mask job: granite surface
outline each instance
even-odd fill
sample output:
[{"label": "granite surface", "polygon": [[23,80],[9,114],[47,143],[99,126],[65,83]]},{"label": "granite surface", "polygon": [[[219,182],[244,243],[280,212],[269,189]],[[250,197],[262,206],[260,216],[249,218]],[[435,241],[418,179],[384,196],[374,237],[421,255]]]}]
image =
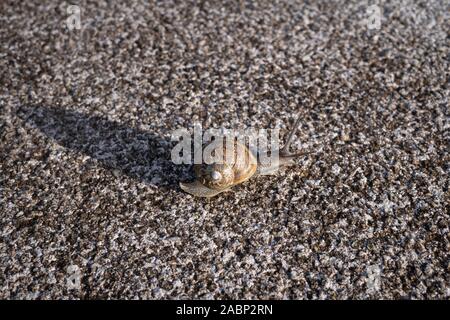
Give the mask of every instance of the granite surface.
[{"label": "granite surface", "polygon": [[[81,29],[70,29],[66,23],[74,12],[65,1],[0,1],[0,299],[114,298],[187,298],[362,299],[367,298],[446,299],[450,298],[449,159],[449,1],[377,1],[378,7],[364,1],[74,1],[81,9]],[[294,148],[313,150],[313,154],[299,158],[296,165],[275,175],[253,179],[210,200],[194,198],[180,190],[177,183],[192,176],[190,165],[175,165],[170,161],[171,135],[176,128],[191,129],[195,120],[207,128],[280,128],[284,134],[298,111],[303,117]],[[378,12],[382,13],[379,28],[374,28],[367,16]]]}]

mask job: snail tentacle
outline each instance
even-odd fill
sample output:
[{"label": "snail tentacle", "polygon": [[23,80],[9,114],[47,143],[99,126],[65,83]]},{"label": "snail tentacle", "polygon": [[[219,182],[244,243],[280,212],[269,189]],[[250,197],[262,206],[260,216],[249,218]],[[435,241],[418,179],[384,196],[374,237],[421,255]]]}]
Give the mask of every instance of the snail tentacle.
[{"label": "snail tentacle", "polygon": [[291,144],[292,144],[294,136],[297,131],[300,124],[301,117],[300,116],[300,111],[297,116],[297,118],[292,129],[290,131],[287,139],[282,149],[280,149],[280,155],[283,157],[288,157],[295,156],[295,154],[291,153],[289,150]]}]

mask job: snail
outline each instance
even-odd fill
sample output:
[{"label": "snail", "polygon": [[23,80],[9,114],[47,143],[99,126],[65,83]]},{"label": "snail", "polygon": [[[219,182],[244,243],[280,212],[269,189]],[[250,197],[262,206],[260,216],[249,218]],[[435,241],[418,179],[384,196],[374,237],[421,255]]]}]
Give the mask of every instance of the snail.
[{"label": "snail", "polygon": [[194,169],[196,180],[190,183],[184,182],[180,182],[181,189],[194,196],[209,198],[228,190],[234,186],[242,183],[257,175],[270,173],[275,171],[280,167],[287,166],[293,164],[295,158],[305,154],[305,152],[295,153],[291,153],[289,150],[291,143],[300,123],[300,115],[298,115],[294,125],[290,132],[283,148],[279,149],[277,161],[274,161],[269,164],[264,164],[257,161],[257,156],[243,144],[234,139],[234,156],[228,161],[215,162],[210,164],[203,163],[201,164],[194,164]]}]

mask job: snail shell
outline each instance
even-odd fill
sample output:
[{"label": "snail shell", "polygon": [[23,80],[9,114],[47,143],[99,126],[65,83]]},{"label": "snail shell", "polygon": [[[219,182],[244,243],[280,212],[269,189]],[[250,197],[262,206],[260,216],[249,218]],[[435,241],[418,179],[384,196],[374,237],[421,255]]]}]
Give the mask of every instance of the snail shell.
[{"label": "snail shell", "polygon": [[[223,163],[201,164],[195,164],[194,169],[196,177],[195,181],[191,183],[180,183],[180,187],[185,191],[195,196],[202,197],[211,197],[229,189],[230,187],[243,182],[251,178],[257,171],[257,161],[255,156],[247,147],[235,140],[234,145],[234,153],[229,162],[225,158]],[[223,155],[227,154],[225,145]]]}]

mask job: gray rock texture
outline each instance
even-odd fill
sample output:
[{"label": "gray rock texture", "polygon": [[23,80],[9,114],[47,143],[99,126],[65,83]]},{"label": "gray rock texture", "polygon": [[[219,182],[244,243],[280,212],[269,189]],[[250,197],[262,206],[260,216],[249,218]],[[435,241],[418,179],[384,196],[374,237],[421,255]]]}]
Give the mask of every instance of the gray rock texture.
[{"label": "gray rock texture", "polygon": [[[114,298],[196,298],[354,299],[377,298],[448,299],[450,295],[449,224],[449,1],[377,1],[378,7],[364,1],[166,1],[155,2],[121,1],[74,1],[81,9],[81,30],[70,29],[66,22],[73,12],[64,1],[0,1],[0,299]],[[210,200],[194,198],[180,190],[177,182],[191,178],[191,167],[170,162],[171,134],[176,128],[191,128],[196,120],[206,128],[281,128],[284,134],[298,111],[303,117],[295,148],[315,151],[298,159],[296,165],[275,175],[253,179]],[[380,28],[374,28],[370,18],[380,8]]]}]

